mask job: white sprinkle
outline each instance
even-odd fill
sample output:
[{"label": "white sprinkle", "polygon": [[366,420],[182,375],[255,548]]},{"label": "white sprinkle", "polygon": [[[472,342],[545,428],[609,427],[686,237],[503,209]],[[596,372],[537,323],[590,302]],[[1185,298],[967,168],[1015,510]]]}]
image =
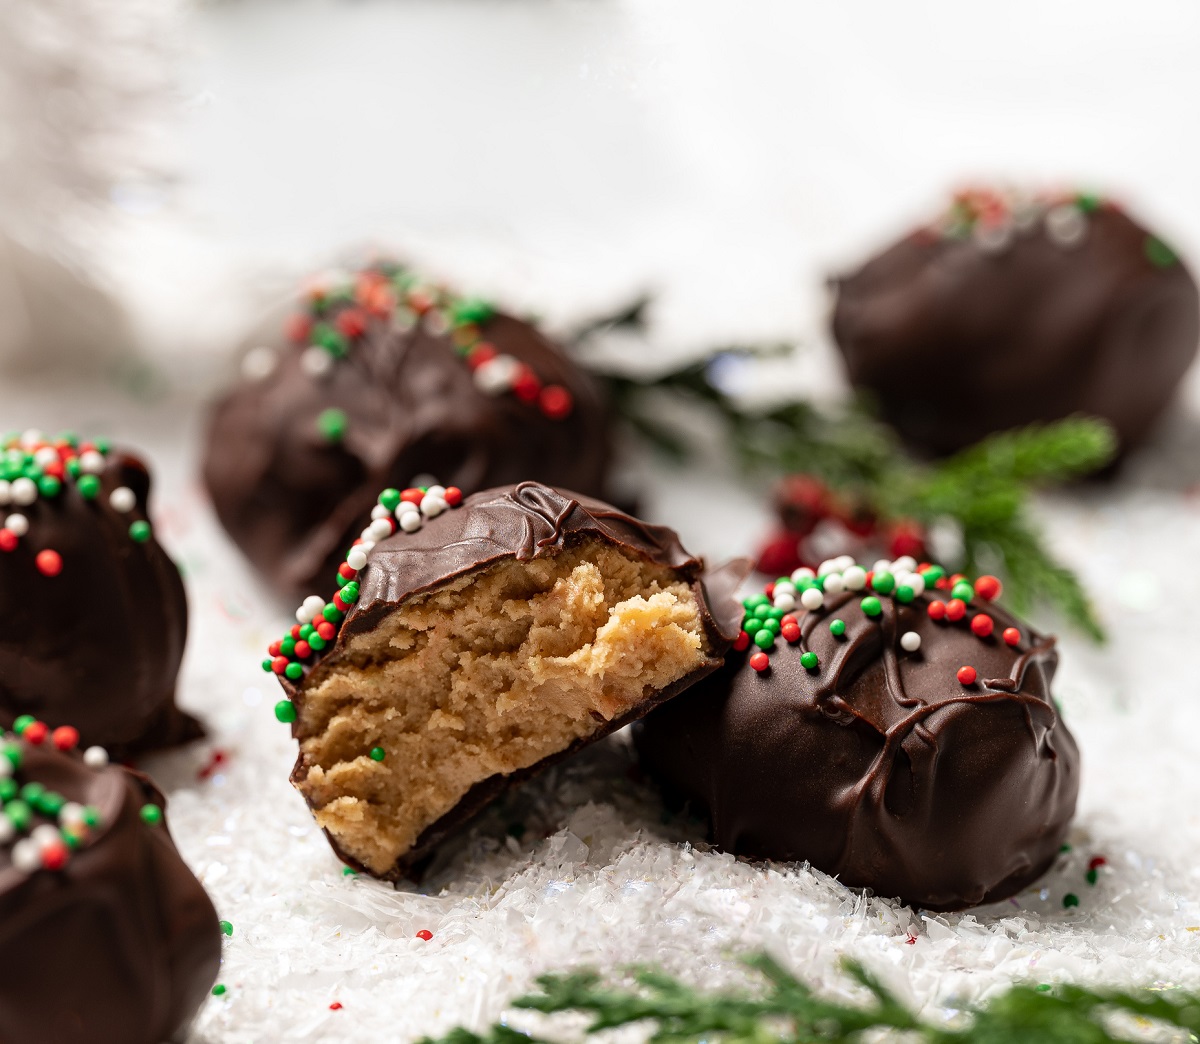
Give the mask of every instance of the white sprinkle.
[{"label": "white sprinkle", "polygon": [[795,595],[797,588],[791,581],[779,581],[774,588],[774,594],[777,596],[784,593]]},{"label": "white sprinkle", "polygon": [[41,868],[42,862],[39,847],[31,838],[25,838],[15,844],[11,854],[12,865],[20,872],[32,873]]},{"label": "white sprinkle", "polygon": [[391,536],[394,531],[393,525],[388,517],[382,517],[374,520],[369,526],[367,531],[372,539],[377,542]]},{"label": "white sprinkle", "polygon": [[79,464],[81,471],[90,474],[99,474],[105,469],[105,457],[96,450],[89,450],[80,455],[79,460]]},{"label": "white sprinkle", "polygon": [[435,309],[426,313],[425,322],[426,329],[436,336],[439,336],[447,332],[450,326],[450,322],[444,312]]},{"label": "white sprinkle", "polygon": [[474,381],[478,389],[488,395],[497,395],[509,390],[516,378],[520,364],[513,356],[501,354],[479,366],[474,372]]},{"label": "white sprinkle", "polygon": [[11,821],[6,815],[0,815],[0,844],[6,844],[12,841],[16,833],[15,829]]},{"label": "white sprinkle", "polygon": [[22,448],[29,450],[44,440],[44,433],[37,429],[27,429],[22,435],[20,441]]},{"label": "white sprinkle", "polygon": [[375,545],[375,541],[370,539],[364,539],[360,538],[361,542],[357,546],[365,555],[369,555]]},{"label": "white sprinkle", "polygon": [[798,584],[802,580],[806,579],[810,580],[815,578],[815,573],[811,568],[805,567],[800,567],[793,571],[791,575],[791,580],[794,584]]},{"label": "white sprinkle", "polygon": [[301,624],[309,623],[315,616],[323,611],[326,605],[323,599],[315,595],[311,595],[306,598],[302,604],[296,611],[296,619]]},{"label": "white sprinkle", "polygon": [[244,377],[251,381],[263,380],[272,374],[276,367],[278,359],[275,349],[267,346],[258,346],[249,350],[243,357],[241,363],[241,370]]},{"label": "white sprinkle", "polygon": [[872,568],[873,573],[887,572],[891,572],[891,561],[884,559],[880,559],[875,562]]},{"label": "white sprinkle", "polygon": [[822,607],[824,603],[824,596],[821,590],[811,586],[800,595],[800,601],[804,608],[811,611],[816,610]]},{"label": "white sprinkle", "polygon": [[835,559],[837,566],[837,571],[843,573],[848,569],[856,564],[854,557],[848,554],[844,554]]},{"label": "white sprinkle", "polygon": [[796,605],[796,600],[792,593],[784,592],[775,594],[773,602],[773,607],[781,610],[786,613],[795,609]]},{"label": "white sprinkle", "polygon": [[319,346],[314,345],[306,348],[300,358],[301,368],[305,374],[313,378],[318,379],[325,377],[331,372],[334,362],[333,356],[325,349]]},{"label": "white sprinkle", "polygon": [[13,767],[11,762],[6,756],[0,756],[0,779],[7,778],[11,776],[13,772]]},{"label": "white sprinkle", "polygon": [[12,481],[11,487],[11,499],[14,504],[25,506],[32,504],[38,497],[38,488],[31,478],[22,477]]},{"label": "white sprinkle", "polygon": [[391,516],[391,512],[384,504],[377,504],[372,508],[371,515],[372,520],[375,520],[383,518],[388,518]]},{"label": "white sprinkle", "polygon": [[402,500],[397,506],[395,510],[395,516],[399,519],[402,515],[415,513],[419,514],[419,509],[416,504],[408,500]]},{"label": "white sprinkle", "polygon": [[843,572],[843,581],[847,590],[855,591],[860,590],[865,586],[866,578],[866,571],[860,566],[856,565],[852,565]]},{"label": "white sprinkle", "polygon": [[359,547],[355,547],[348,553],[346,561],[348,565],[353,569],[357,571],[365,567],[367,560],[366,554]]},{"label": "white sprinkle", "polygon": [[1013,237],[1013,228],[1010,223],[990,224],[979,222],[975,225],[973,232],[973,239],[982,252],[993,254],[1003,253],[1011,245]]},{"label": "white sprinkle", "polygon": [[448,508],[448,504],[440,497],[431,496],[427,493],[423,499],[420,506],[421,513],[430,519],[440,514]]},{"label": "white sprinkle", "polygon": [[48,464],[58,460],[59,458],[58,452],[52,447],[47,446],[39,449],[34,453],[34,460],[39,466],[43,468]]},{"label": "white sprinkle", "polygon": [[418,512],[406,513],[399,519],[399,524],[402,530],[406,532],[413,532],[421,528],[422,524],[422,515]]},{"label": "white sprinkle", "polygon": [[912,557],[906,555],[896,559],[891,565],[891,572],[897,575],[915,571],[917,564],[916,560]]},{"label": "white sprinkle", "polygon": [[432,496],[440,499],[444,499],[446,491],[445,487],[437,484],[428,484],[426,491],[426,496]]},{"label": "white sprinkle", "polygon": [[914,652],[920,648],[921,642],[921,637],[917,632],[911,631],[907,631],[901,637],[900,642],[901,646],[905,651]]},{"label": "white sprinkle", "polygon": [[7,516],[5,520],[4,528],[9,530],[19,537],[24,535],[28,532],[29,524],[27,519],[23,514],[15,513]]},{"label": "white sprinkle", "polygon": [[827,559],[820,564],[817,574],[820,578],[832,572],[837,570],[837,563],[836,559]]},{"label": "white sprinkle", "polygon": [[136,505],[136,498],[134,492],[128,487],[122,486],[113,490],[109,497],[109,502],[113,509],[119,512],[126,513],[133,510]]},{"label": "white sprinkle", "polygon": [[845,587],[845,582],[841,572],[834,572],[827,575],[824,580],[824,592],[828,595],[841,593]]},{"label": "white sprinkle", "polygon": [[86,765],[94,769],[104,768],[109,762],[109,756],[107,750],[100,746],[91,746],[84,751],[83,758]]},{"label": "white sprinkle", "polygon": [[85,813],[84,806],[75,802],[67,802],[60,811],[59,816],[59,822],[65,826],[81,826],[85,824]]},{"label": "white sprinkle", "polygon": [[923,594],[926,587],[924,578],[920,573],[914,572],[910,572],[905,578],[904,583],[912,589],[915,597]]},{"label": "white sprinkle", "polygon": [[1058,246],[1070,249],[1082,243],[1087,233],[1087,220],[1082,211],[1072,204],[1063,204],[1048,211],[1044,220],[1046,232],[1049,239]]},{"label": "white sprinkle", "polygon": [[11,483],[7,480],[0,480],[0,506],[7,505],[11,502]]},{"label": "white sprinkle", "polygon": [[56,844],[61,841],[61,836],[58,829],[54,826],[47,824],[43,824],[34,828],[30,835],[32,840],[41,848]]}]

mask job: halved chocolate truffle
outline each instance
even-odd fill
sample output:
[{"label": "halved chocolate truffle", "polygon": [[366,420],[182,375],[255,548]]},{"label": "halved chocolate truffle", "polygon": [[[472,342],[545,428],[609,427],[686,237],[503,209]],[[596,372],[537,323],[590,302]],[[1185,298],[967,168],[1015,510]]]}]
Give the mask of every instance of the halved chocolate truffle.
[{"label": "halved chocolate truffle", "polygon": [[1142,440],[1174,395],[1200,344],[1200,296],[1193,278],[1172,250],[1111,202],[1086,194],[1033,197],[987,190],[962,192],[934,225],[911,234],[837,281],[832,328],[851,382],[875,395],[883,415],[912,445],[939,454],[952,452],[994,432],[1080,413],[1107,418],[1125,449]]},{"label": "halved chocolate truffle", "polygon": [[71,724],[79,729],[85,743],[105,746],[118,758],[200,737],[200,724],[177,708],[173,699],[187,631],[187,607],[180,572],[155,539],[148,516],[149,470],[136,456],[110,449],[104,441],[81,442],[73,437],[50,440],[33,431],[6,439],[0,452],[0,725],[9,726],[19,715],[32,714],[53,726]]},{"label": "halved chocolate truffle", "polygon": [[290,699],[276,707],[281,720],[291,721],[301,749],[292,777],[342,860],[381,878],[396,880],[418,868],[441,840],[507,787],[638,717],[718,667],[736,632],[742,609],[731,593],[745,571],[740,565],[709,575],[669,529],[645,523],[600,502],[532,482],[481,492],[461,502],[456,489],[385,490],[374,525],[398,531],[373,546],[370,541],[351,550],[342,572],[343,585],[331,603],[308,599],[297,613],[304,622],[273,647],[264,667],[279,674]]},{"label": "halved chocolate truffle", "polygon": [[805,568],[746,601],[744,628],[724,668],[639,723],[634,734],[643,763],[675,797],[688,800],[708,818],[713,843],[726,851],[756,858],[807,862],[848,884],[933,910],[950,910],[1006,898],[1033,882],[1055,859],[1075,809],[1079,768],[1077,748],[1049,693],[1057,659],[1054,643],[994,605],[1000,583],[990,576],[971,583],[909,559],[878,563],[871,573],[843,558],[823,564],[820,577]]},{"label": "halved chocolate truffle", "polygon": [[286,324],[285,333],[253,348],[243,359],[244,379],[219,402],[210,419],[203,476],[221,522],[238,546],[275,587],[292,597],[325,588],[351,542],[367,521],[380,488],[409,485],[420,475],[432,473],[467,492],[531,478],[601,496],[609,459],[608,412],[596,384],[534,325],[421,280],[404,266],[379,262],[360,271],[332,276],[316,284]]},{"label": "halved chocolate truffle", "polygon": [[78,734],[67,726],[53,730],[29,717],[18,721],[18,732],[0,738],[0,1041],[66,1044],[152,1044],[181,1039],[212,984],[221,960],[221,933],[213,905],[176,850],[166,825],[163,796],[145,776],[107,763],[107,754],[96,746],[81,755],[73,749]]}]

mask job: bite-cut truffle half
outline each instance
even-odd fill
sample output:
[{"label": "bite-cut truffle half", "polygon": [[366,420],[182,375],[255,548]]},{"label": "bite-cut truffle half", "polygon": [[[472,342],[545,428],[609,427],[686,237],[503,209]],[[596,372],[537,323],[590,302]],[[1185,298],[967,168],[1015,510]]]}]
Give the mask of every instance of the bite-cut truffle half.
[{"label": "bite-cut truffle half", "polygon": [[965,578],[905,556],[866,568],[845,557],[826,561],[817,572],[803,567],[744,600],[744,625],[724,668],[637,724],[634,734],[643,765],[672,794],[708,819],[710,840],[725,851],[752,858],[808,862],[846,884],[932,910],[952,910],[1008,898],[1033,883],[1056,859],[1074,813],[1079,783],[1079,750],[1049,693],[1057,661],[1055,642],[995,604],[1002,587],[996,577]]},{"label": "bite-cut truffle half", "polygon": [[438,488],[384,491],[376,520],[397,530],[376,545],[368,540],[351,550],[334,601],[308,600],[296,614],[304,622],[274,646],[264,666],[278,673],[290,697],[275,709],[282,720],[291,720],[301,752],[291,777],[344,862],[393,881],[418,871],[438,843],[507,787],[635,719],[719,667],[738,630],[742,608],[732,595],[748,566],[739,562],[712,573],[682,547],[674,531],[637,520],[600,501],[528,482],[477,493],[457,506],[458,490]]}]

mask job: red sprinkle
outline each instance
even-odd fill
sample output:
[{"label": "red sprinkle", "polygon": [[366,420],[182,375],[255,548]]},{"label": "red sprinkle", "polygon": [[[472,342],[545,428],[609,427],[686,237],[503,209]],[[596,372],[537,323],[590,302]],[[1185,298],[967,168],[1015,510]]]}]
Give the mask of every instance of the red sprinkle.
[{"label": "red sprinkle", "polygon": [[741,630],[738,635],[733,644],[734,650],[740,652],[748,648],[750,641],[750,636],[745,630]]},{"label": "red sprinkle", "polygon": [[64,468],[61,461],[49,461],[43,468],[44,474],[52,476],[61,480],[64,476]]},{"label": "red sprinkle", "polygon": [[272,671],[277,674],[280,675],[284,674],[289,661],[286,657],[278,656],[272,660]]},{"label": "red sprinkle", "polygon": [[292,638],[296,640],[300,640],[300,624],[296,624],[291,627],[289,634]]},{"label": "red sprinkle", "polygon": [[52,741],[55,747],[61,751],[68,751],[74,748],[79,742],[79,733],[73,726],[61,726],[54,729],[51,735]]},{"label": "red sprinkle", "polygon": [[45,740],[49,733],[49,729],[47,725],[40,721],[34,721],[28,725],[21,734],[21,738],[36,746],[41,745]]},{"label": "red sprinkle", "polygon": [[329,1004],[329,1009],[334,1011],[341,1010],[343,1006],[340,1002],[336,1001]]},{"label": "red sprinkle", "polygon": [[367,329],[367,317],[357,309],[347,309],[338,315],[335,321],[335,326],[344,336],[350,339],[359,338]]},{"label": "red sprinkle", "polygon": [[432,932],[426,929],[422,929],[416,933],[416,937],[426,941],[431,940],[433,936]]},{"label": "red sprinkle", "polygon": [[[311,319],[305,315],[296,315],[289,318],[285,328],[288,339],[296,344],[303,344],[307,342],[313,325]],[[81,451],[86,451],[87,447],[81,447]]]},{"label": "red sprinkle", "polygon": [[322,618],[320,622],[314,625],[318,633],[324,640],[329,641],[335,637],[336,633],[336,629],[333,624],[327,621]]},{"label": "red sprinkle", "polygon": [[281,640],[275,640],[268,648],[268,653],[273,658],[278,657],[281,653]]},{"label": "red sprinkle", "polygon": [[37,554],[35,561],[36,566],[39,572],[48,577],[58,576],[61,572],[63,563],[61,556],[57,551],[46,549]]},{"label": "red sprinkle", "polygon": [[353,569],[347,562],[344,562],[339,566],[338,573],[343,579],[349,580],[354,579],[357,574],[357,570]]},{"label": "red sprinkle", "polygon": [[308,642],[304,640],[300,640],[296,642],[294,650],[296,657],[300,659],[308,658],[312,651]]},{"label": "red sprinkle", "polygon": [[443,498],[450,507],[455,507],[462,503],[463,497],[462,491],[457,487],[447,487]]},{"label": "red sprinkle", "polygon": [[525,366],[521,366],[512,384],[512,389],[517,398],[526,403],[532,403],[538,400],[542,390],[541,382],[533,371]]},{"label": "red sprinkle", "polygon": [[933,600],[929,603],[927,611],[930,618],[939,621],[943,619],[946,615],[946,603],[939,601]]},{"label": "red sprinkle", "polygon": [[573,398],[571,394],[566,388],[556,385],[549,385],[542,389],[539,398],[539,404],[542,411],[547,417],[553,420],[563,420],[573,411]]},{"label": "red sprinkle", "polygon": [[68,851],[66,845],[61,842],[53,842],[41,850],[42,865],[45,869],[53,871],[61,870],[66,865],[68,858]]},{"label": "red sprinkle", "polygon": [[18,537],[14,532],[6,528],[0,529],[0,551],[9,552],[14,551],[18,544]]},{"label": "red sprinkle", "polygon": [[1005,643],[1010,646],[1015,646],[1019,644],[1021,637],[1019,630],[1015,627],[1008,627],[1002,633],[1002,637]]},{"label": "red sprinkle", "polygon": [[970,624],[972,632],[977,636],[983,638],[990,636],[993,632],[994,628],[994,621],[988,614],[977,614],[972,619]]},{"label": "red sprinkle", "polygon": [[1093,870],[1105,865],[1107,865],[1107,859],[1103,856],[1096,856],[1091,859],[1088,864],[1088,869]]},{"label": "red sprinkle", "polygon": [[417,488],[411,487],[404,490],[401,494],[401,499],[419,505],[424,496],[423,491]]},{"label": "red sprinkle", "polygon": [[798,624],[793,622],[781,625],[781,633],[785,640],[793,644],[801,639],[801,630]]},{"label": "red sprinkle", "polygon": [[957,678],[960,683],[965,686],[974,684],[977,677],[977,673],[975,668],[971,666],[963,666],[958,669],[957,674]]},{"label": "red sprinkle", "polygon": [[480,342],[472,349],[467,357],[468,366],[472,371],[495,358],[498,353],[496,349],[492,344],[485,342]]},{"label": "red sprinkle", "polygon": [[993,600],[1001,595],[1002,587],[1001,582],[995,576],[989,575],[983,575],[977,579],[974,585],[975,594],[980,598],[989,601]]},{"label": "red sprinkle", "polygon": [[769,658],[765,652],[759,651],[751,656],[749,662],[751,667],[756,671],[761,673],[769,668]]},{"label": "red sprinkle", "polygon": [[946,605],[945,615],[948,620],[955,622],[962,620],[966,612],[966,605],[961,599],[951,599]]}]

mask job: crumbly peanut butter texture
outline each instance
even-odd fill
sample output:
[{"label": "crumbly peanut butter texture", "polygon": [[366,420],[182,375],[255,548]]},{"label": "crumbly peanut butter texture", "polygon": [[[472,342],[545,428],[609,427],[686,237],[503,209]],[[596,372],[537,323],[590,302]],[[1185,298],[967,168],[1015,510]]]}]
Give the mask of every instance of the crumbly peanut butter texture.
[{"label": "crumbly peanut butter texture", "polygon": [[[699,667],[711,655],[693,590],[671,570],[636,559],[601,541],[587,541],[553,555],[523,562],[510,558],[403,603],[369,632],[353,638],[344,652],[323,662],[306,681],[298,731],[306,768],[297,785],[341,849],[375,873],[386,873],[428,827],[458,804],[474,783],[529,767],[585,737]],[[369,757],[375,746],[386,752],[382,762]]]}]

